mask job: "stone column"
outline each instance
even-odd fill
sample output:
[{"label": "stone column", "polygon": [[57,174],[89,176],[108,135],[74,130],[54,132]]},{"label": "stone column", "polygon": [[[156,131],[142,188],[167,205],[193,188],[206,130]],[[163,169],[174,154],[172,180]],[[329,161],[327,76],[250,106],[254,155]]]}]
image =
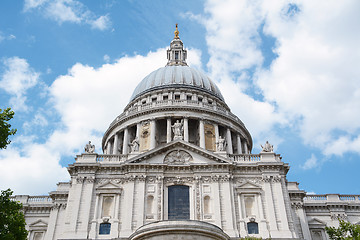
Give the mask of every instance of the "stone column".
[{"label": "stone column", "polygon": [[245,154],[249,154],[248,149],[247,143],[245,140],[244,145],[244,152]]},{"label": "stone column", "polygon": [[240,134],[237,134],[237,149],[238,153],[237,151],[238,154],[242,154],[242,144]]},{"label": "stone column", "polygon": [[227,149],[227,153],[229,154],[233,154],[232,141],[230,128],[227,128],[226,135]]},{"label": "stone column", "polygon": [[118,139],[119,141],[118,137],[119,137],[117,133],[116,133],[114,137],[114,143],[113,150],[113,154],[118,154],[118,144],[119,146]]},{"label": "stone column", "polygon": [[109,140],[107,144],[107,148],[106,152],[107,154],[111,154],[111,149],[112,143],[110,139]]},{"label": "stone column", "polygon": [[128,136],[129,138],[128,133],[128,129],[126,128],[125,127],[124,132],[123,145],[122,154],[128,154],[128,147],[129,141]]},{"label": "stone column", "polygon": [[219,140],[219,129],[218,124],[214,124],[215,134],[215,143],[216,151],[218,151],[217,146],[219,144],[217,144]]},{"label": "stone column", "polygon": [[183,132],[184,136],[184,141],[189,142],[189,138],[188,125],[188,118],[184,118],[184,134]]},{"label": "stone column", "polygon": [[155,119],[152,119],[150,123],[150,150],[155,148],[156,144],[156,129],[155,131],[156,127],[156,123]]},{"label": "stone column", "polygon": [[168,118],[167,121],[167,143],[171,142],[171,118]]},{"label": "stone column", "polygon": [[137,123],[136,134],[136,136],[139,140],[140,138],[141,124],[139,123]]},{"label": "stone column", "polygon": [[205,133],[204,126],[204,122],[205,121],[201,120],[199,122],[199,130],[200,142],[200,146],[201,148],[205,148]]}]

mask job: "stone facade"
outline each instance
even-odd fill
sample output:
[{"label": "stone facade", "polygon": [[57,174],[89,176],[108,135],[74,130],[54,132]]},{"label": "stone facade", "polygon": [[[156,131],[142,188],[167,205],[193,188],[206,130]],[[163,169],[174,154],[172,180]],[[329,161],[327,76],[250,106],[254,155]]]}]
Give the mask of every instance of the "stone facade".
[{"label": "stone facade", "polygon": [[72,180],[65,183],[58,183],[57,190],[46,196],[14,196],[23,204],[30,240],[71,239],[233,239],[249,236],[276,239],[327,239],[324,226],[337,226],[339,218],[355,223],[360,222],[360,195],[307,195],[305,191],[300,190],[297,183],[287,181],[286,177],[289,167],[267,141],[260,154],[252,154],[252,138],[245,126],[229,109],[216,85],[204,74],[185,65],[187,53],[176,31],[168,52],[168,65],[153,72],[139,84],[124,112],[115,118],[104,135],[102,143],[103,154],[97,154],[90,141],[85,147],[85,152],[75,157],[75,162],[67,167]]}]

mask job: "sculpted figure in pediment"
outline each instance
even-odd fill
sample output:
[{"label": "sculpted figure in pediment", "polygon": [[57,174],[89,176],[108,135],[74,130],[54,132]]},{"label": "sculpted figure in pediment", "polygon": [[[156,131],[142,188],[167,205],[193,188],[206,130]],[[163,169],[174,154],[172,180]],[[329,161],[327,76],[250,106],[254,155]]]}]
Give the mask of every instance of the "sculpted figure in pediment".
[{"label": "sculpted figure in pediment", "polygon": [[164,163],[175,164],[183,164],[187,163],[192,160],[192,156],[188,153],[186,151],[180,150],[176,150],[167,154],[164,159]]}]

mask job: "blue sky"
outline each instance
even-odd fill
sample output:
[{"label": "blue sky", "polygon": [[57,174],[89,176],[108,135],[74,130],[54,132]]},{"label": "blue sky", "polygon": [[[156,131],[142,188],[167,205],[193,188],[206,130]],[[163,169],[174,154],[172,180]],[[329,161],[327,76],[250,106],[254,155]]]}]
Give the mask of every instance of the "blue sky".
[{"label": "blue sky", "polygon": [[233,0],[219,1],[117,1],[113,0],[91,1],[69,0],[0,1],[0,108],[12,107],[16,114],[11,123],[18,131],[8,148],[0,151],[0,190],[10,187],[18,194],[45,194],[55,189],[57,182],[70,180],[65,166],[74,161],[75,155],[81,153],[86,142],[90,140],[95,143],[97,152],[101,153],[101,141],[102,135],[114,118],[122,112],[137,84],[150,72],[166,64],[166,49],[173,37],[175,23],[179,24],[180,36],[189,52],[188,64],[206,73],[217,83],[231,109],[245,124],[252,135],[254,144],[253,153],[259,153],[261,145],[267,140],[274,145],[275,149],[291,167],[288,176],[288,181],[298,181],[302,190],[319,194],[329,193],[360,194],[359,174],[360,164],[360,50],[358,46],[360,39],[360,1],[237,1]]}]

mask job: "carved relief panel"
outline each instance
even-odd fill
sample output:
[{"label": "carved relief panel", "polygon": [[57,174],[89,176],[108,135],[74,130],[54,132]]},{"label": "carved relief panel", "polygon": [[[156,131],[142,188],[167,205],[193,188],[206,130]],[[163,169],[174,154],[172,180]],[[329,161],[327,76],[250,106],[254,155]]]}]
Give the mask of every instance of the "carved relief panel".
[{"label": "carved relief panel", "polygon": [[215,132],[215,128],[212,124],[206,123],[204,124],[205,136],[205,148],[208,150],[212,151],[216,151],[216,145]]},{"label": "carved relief panel", "polygon": [[140,135],[140,149],[139,147],[140,152],[146,151],[149,150],[150,144],[150,122],[146,121],[148,122],[143,122],[141,126]]}]

